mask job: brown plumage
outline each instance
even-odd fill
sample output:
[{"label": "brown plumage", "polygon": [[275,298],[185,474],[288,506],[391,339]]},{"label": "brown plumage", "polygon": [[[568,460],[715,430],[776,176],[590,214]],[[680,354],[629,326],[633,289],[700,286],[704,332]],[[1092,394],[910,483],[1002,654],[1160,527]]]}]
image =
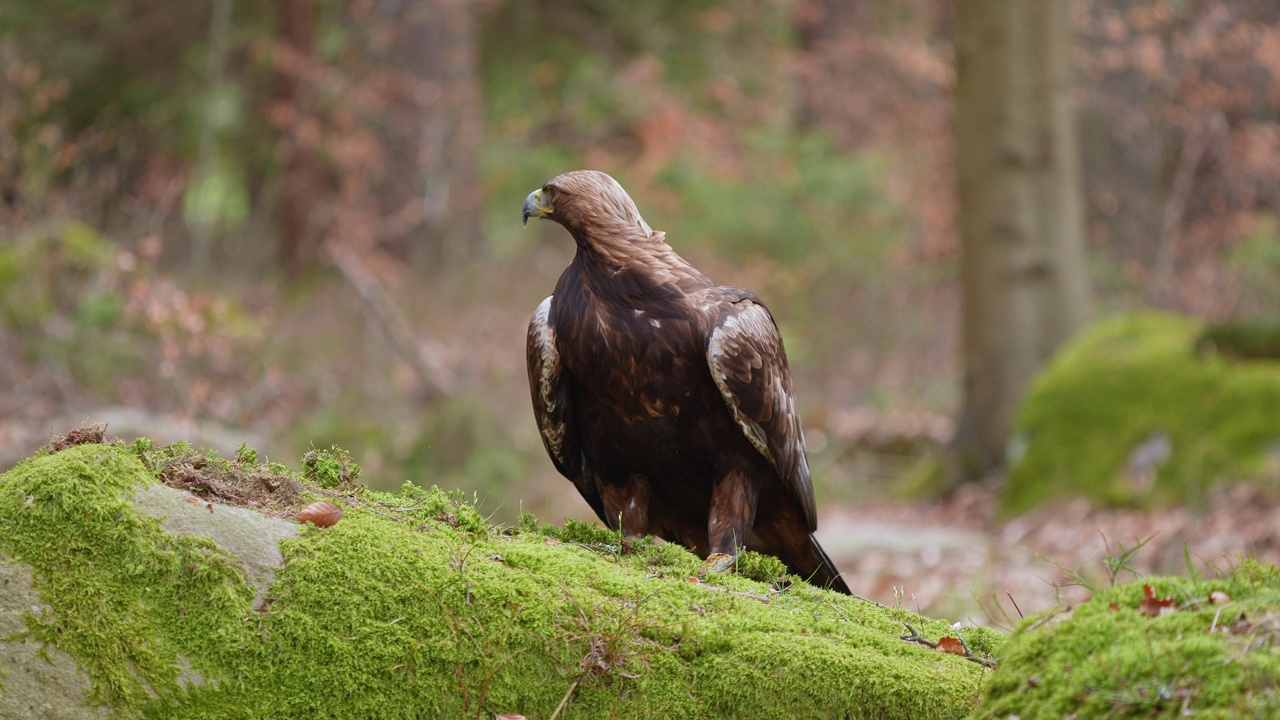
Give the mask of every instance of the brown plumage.
[{"label": "brown plumage", "polygon": [[704,557],[718,552],[734,556],[742,546],[779,557],[793,573],[844,593],[851,592],[813,536],[816,514],[803,437],[782,341],[772,317],[758,297],[743,289],[718,285],[678,256],[660,233],[650,229],[623,188],[606,173],[577,170],[557,176],[526,198],[522,215],[555,220],[569,231],[578,245],[576,255],[529,323],[527,358],[533,406],[543,442],[557,470],[571,480],[605,525],[633,535],[652,534],[681,544]]}]

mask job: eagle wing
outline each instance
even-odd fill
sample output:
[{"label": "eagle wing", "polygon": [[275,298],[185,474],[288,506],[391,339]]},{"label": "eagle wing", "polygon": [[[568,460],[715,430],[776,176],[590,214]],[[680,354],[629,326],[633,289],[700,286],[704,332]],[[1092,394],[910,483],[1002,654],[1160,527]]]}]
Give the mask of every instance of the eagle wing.
[{"label": "eagle wing", "polygon": [[711,332],[707,344],[707,358],[712,376],[735,420],[753,446],[768,460],[802,509],[810,532],[816,528],[815,505],[804,440],[781,336],[767,308],[753,297],[745,297],[731,303]]},{"label": "eagle wing", "polygon": [[550,322],[552,296],[548,296],[538,307],[531,320],[528,330],[526,351],[529,383],[535,417],[543,444],[555,467],[562,475],[571,480],[596,513],[604,519],[603,502],[596,488],[588,476],[571,411],[571,387],[556,347],[556,333]]}]

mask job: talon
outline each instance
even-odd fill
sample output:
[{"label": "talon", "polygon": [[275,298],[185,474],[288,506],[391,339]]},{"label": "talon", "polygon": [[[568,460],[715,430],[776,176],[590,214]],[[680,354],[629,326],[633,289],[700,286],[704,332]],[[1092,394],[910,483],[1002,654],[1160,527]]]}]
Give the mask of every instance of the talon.
[{"label": "talon", "polygon": [[732,570],[735,560],[735,556],[724,553],[712,553],[707,558],[704,564],[704,572],[723,573]]}]

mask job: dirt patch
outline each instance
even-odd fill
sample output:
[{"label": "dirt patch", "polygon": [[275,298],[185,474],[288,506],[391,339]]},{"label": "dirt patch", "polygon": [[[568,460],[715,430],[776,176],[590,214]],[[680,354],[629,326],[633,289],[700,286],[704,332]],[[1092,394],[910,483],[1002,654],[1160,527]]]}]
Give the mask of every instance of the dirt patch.
[{"label": "dirt patch", "polygon": [[54,437],[46,446],[50,454],[56,453],[68,448],[84,444],[102,444],[106,442],[106,426],[96,423],[85,427],[73,428],[64,435]]},{"label": "dirt patch", "polygon": [[164,485],[189,492],[206,500],[238,507],[253,508],[275,516],[289,514],[304,504],[302,485],[283,468],[274,469],[269,465],[260,465],[238,457],[234,460],[219,458],[200,452],[172,451],[169,446],[151,451],[144,451],[141,456],[144,463]]}]

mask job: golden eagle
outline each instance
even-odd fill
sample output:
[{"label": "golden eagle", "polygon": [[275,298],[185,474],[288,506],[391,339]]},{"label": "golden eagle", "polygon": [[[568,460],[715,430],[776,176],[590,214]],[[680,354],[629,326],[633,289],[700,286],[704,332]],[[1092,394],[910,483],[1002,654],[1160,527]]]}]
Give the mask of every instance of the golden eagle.
[{"label": "golden eagle", "polygon": [[851,592],[812,534],[816,527],[815,505],[803,436],[781,336],[766,306],[750,291],[716,284],[674,252],[661,233],[649,228],[626,191],[606,173],[584,170],[557,175],[525,199],[522,218],[548,218],[564,226],[577,243],[577,253],[550,295],[537,308],[528,330],[527,361],[534,411],[544,445],[558,471],[571,480],[605,525],[631,535],[650,534],[679,543],[705,558],[712,569],[725,570],[742,547],[778,556],[794,574],[847,594]]}]

